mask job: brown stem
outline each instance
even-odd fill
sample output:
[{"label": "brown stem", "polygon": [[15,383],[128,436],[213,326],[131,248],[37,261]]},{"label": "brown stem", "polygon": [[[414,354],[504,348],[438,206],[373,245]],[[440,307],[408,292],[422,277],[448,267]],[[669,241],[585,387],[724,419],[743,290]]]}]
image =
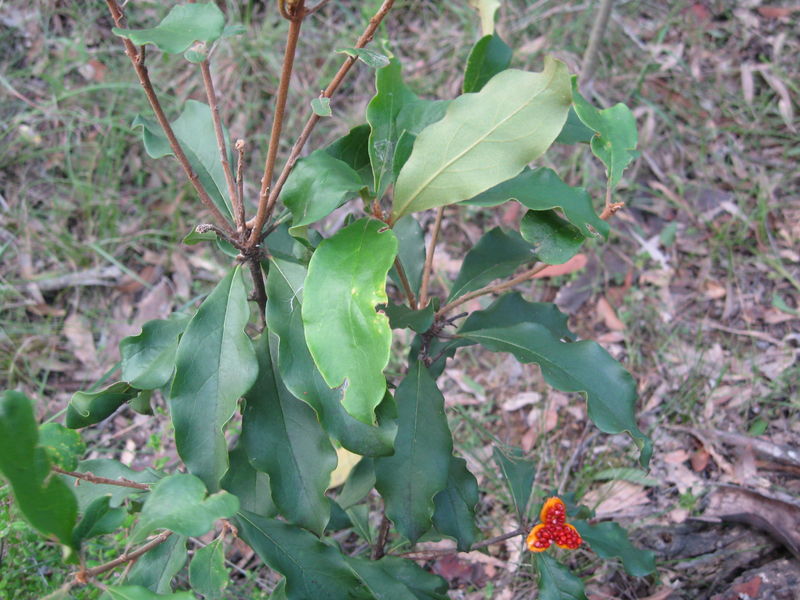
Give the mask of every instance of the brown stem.
[{"label": "brown stem", "polygon": [[257,212],[248,243],[249,248],[258,244],[262,227],[271,213],[277,197],[268,194],[278,150],[280,139],[293,64],[302,23],[304,16],[304,0],[299,0],[295,6],[295,11],[291,16],[278,92],[269,143],[268,151],[260,188]]},{"label": "brown stem", "polygon": [[307,9],[305,13],[305,17],[306,16],[310,15],[316,12],[325,6],[330,0],[320,0],[320,2],[311,8]]},{"label": "brown stem", "polygon": [[75,576],[76,581],[80,583],[86,583],[88,579],[113,569],[120,565],[134,560],[164,542],[174,533],[170,531],[165,531],[160,534],[150,541],[135,550],[121,555],[115,559],[96,567],[79,571]]},{"label": "brown stem", "polygon": [[432,268],[434,255],[438,237],[441,226],[444,210],[444,206],[440,206],[437,210],[434,224],[431,236],[430,244],[427,251],[423,272],[423,276],[420,289],[419,300],[419,308],[425,308],[428,300],[428,289]]},{"label": "brown stem", "polygon": [[604,208],[600,216],[601,219],[606,220],[612,216],[622,208],[625,206],[624,202],[612,202],[612,191],[610,182],[609,182],[606,189],[605,202]]},{"label": "brown stem", "polygon": [[217,100],[211,75],[209,62],[206,58],[200,64],[201,71],[207,98],[211,112],[213,124],[221,161],[228,189],[229,198],[233,209],[236,227],[238,231],[243,231],[244,225],[244,220],[242,212],[239,208],[239,202],[234,181],[233,175],[229,161],[219,112]]},{"label": "brown stem", "polygon": [[[135,46],[128,38],[123,38],[126,53],[131,61],[140,83],[155,115],[167,138],[172,151],[201,200],[206,207],[225,230],[233,233],[227,220],[215,205],[206,191],[201,184],[197,175],[192,168],[162,108],[149,78],[148,70],[144,63],[144,47],[138,53]],[[116,0],[105,0],[116,26],[124,29],[124,15]]]},{"label": "brown stem", "polygon": [[[470,547],[470,551],[476,550],[485,547],[525,534],[531,529],[527,526],[523,526],[513,531],[490,538],[474,544]],[[414,559],[424,559],[442,555],[456,554],[459,551],[454,547],[447,549],[438,549],[413,551],[397,554],[396,556],[406,557]]]},{"label": "brown stem", "polygon": [[[306,123],[300,135],[292,148],[288,159],[275,184],[270,191],[270,202],[274,205],[296,161],[316,124],[320,120],[320,116],[312,114]],[[384,0],[383,4],[371,19],[367,27],[355,44],[355,48],[361,48],[371,41],[378,27],[394,4],[394,0]],[[322,93],[320,97],[331,98],[352,66],[358,58],[352,56],[348,56],[328,86]]]},{"label": "brown stem", "polygon": [[134,482],[126,479],[112,479],[96,476],[89,472],[81,472],[69,471],[53,466],[52,470],[60,474],[67,475],[82,480],[97,484],[113,485],[147,491],[151,485]]},{"label": "brown stem", "polygon": [[385,555],[385,548],[390,528],[390,521],[386,515],[384,510],[381,521],[376,542],[372,552],[371,560],[378,560]]},{"label": "brown stem", "polygon": [[244,160],[246,144],[244,140],[240,139],[236,141],[235,147],[238,156],[237,161],[237,165],[236,182],[238,203],[235,205],[239,212],[237,215],[237,226],[241,221],[241,228],[240,232],[244,231],[246,220],[244,206],[243,180]]},{"label": "brown stem", "polygon": [[266,325],[266,306],[267,298],[264,280],[259,258],[254,256],[253,258],[248,259],[247,263],[249,267],[254,284],[253,300],[255,301],[259,309],[262,325]]},{"label": "brown stem", "polygon": [[417,311],[418,305],[415,296],[399,258],[395,258],[394,265],[409,303],[410,308]]},{"label": "brown stem", "polygon": [[538,264],[526,270],[509,280],[495,284],[489,285],[464,295],[442,307],[436,314],[437,318],[444,315],[451,310],[475,298],[492,293],[498,293],[525,281],[531,278],[548,266],[547,264]]}]

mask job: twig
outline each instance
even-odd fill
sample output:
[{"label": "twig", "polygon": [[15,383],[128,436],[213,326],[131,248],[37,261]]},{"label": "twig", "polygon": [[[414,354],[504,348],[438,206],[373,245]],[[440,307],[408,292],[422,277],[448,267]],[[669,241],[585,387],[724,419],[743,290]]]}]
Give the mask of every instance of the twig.
[{"label": "twig", "polygon": [[207,98],[211,112],[213,124],[221,161],[228,189],[228,194],[234,214],[235,223],[238,231],[243,231],[244,227],[244,218],[239,206],[239,200],[236,191],[233,175],[229,161],[219,112],[217,100],[211,75],[209,62],[206,58],[200,64],[201,71]]},{"label": "twig", "polygon": [[[300,135],[292,148],[288,159],[276,182],[270,191],[270,200],[273,205],[277,200],[282,188],[312,131],[321,117],[316,114],[311,114]],[[367,27],[356,43],[354,48],[362,48],[373,39],[374,34],[381,22],[392,7],[394,0],[384,0],[383,4],[371,19]],[[347,56],[339,70],[320,97],[331,98],[352,66],[356,62],[357,58],[353,56]]]},{"label": "twig", "polygon": [[447,304],[436,313],[436,317],[442,316],[451,310],[473,299],[487,294],[500,292],[532,278],[549,265],[546,264],[538,264],[523,272],[511,279],[497,284],[489,285],[464,295]]},{"label": "twig", "polygon": [[75,574],[75,580],[79,583],[86,584],[89,578],[93,577],[113,569],[120,565],[134,560],[164,542],[172,535],[173,531],[164,531],[149,542],[130,552],[121,555],[115,559],[93,568],[82,570]]},{"label": "twig", "polygon": [[427,251],[423,272],[423,276],[420,289],[419,298],[419,306],[424,309],[427,304],[429,280],[431,275],[434,255],[438,237],[441,226],[444,210],[444,206],[440,206],[437,210],[431,236],[430,244]]},{"label": "twig", "polygon": [[606,189],[605,202],[604,209],[600,215],[600,219],[607,220],[626,205],[624,202],[612,202],[612,188],[609,180]]},{"label": "twig", "polygon": [[52,470],[58,473],[97,484],[113,485],[146,491],[150,489],[150,485],[135,482],[122,478],[116,480],[97,476],[89,472],[81,472],[69,471],[53,466]]},{"label": "twig", "polygon": [[599,46],[604,36],[611,11],[613,2],[612,0],[601,0],[597,13],[595,17],[588,44],[582,60],[582,64],[580,78],[582,85],[588,84],[593,77]]},{"label": "twig", "polygon": [[320,2],[311,8],[306,10],[305,15],[306,16],[308,16],[316,12],[325,6],[331,0],[321,0]]},{"label": "twig", "polygon": [[[201,200],[219,223],[222,228],[232,233],[229,223],[216,206],[200,182],[198,176],[191,166],[162,108],[153,88],[144,59],[144,46],[138,52],[135,46],[128,38],[122,38],[125,47],[125,51],[131,61],[140,83],[155,115],[167,138],[172,151]],[[105,0],[117,28],[124,28],[124,15],[116,0]]]},{"label": "twig", "polygon": [[260,261],[256,256],[247,261],[254,284],[253,300],[255,301],[259,309],[259,313],[261,318],[262,324],[266,324],[266,307],[267,299],[263,274],[261,267]]},{"label": "twig", "polygon": [[[469,551],[480,549],[518,536],[527,534],[530,529],[528,526],[524,526],[507,533],[490,538],[474,544],[470,547]],[[395,555],[415,559],[425,559],[443,555],[455,554],[459,552],[456,547],[444,549],[437,549],[414,551],[397,554]]]},{"label": "twig", "polygon": [[238,156],[237,161],[237,168],[236,181],[238,202],[235,206],[239,210],[239,214],[237,217],[237,226],[240,221],[242,223],[240,232],[244,231],[245,216],[244,205],[243,180],[244,160],[246,144],[243,139],[238,139],[235,144],[235,148]]},{"label": "twig", "polygon": [[[277,197],[268,194],[278,150],[290,80],[301,27],[304,16],[304,0],[299,0],[294,8],[295,12],[290,15],[290,22],[276,102],[269,142],[269,146],[260,188],[257,213],[248,242],[248,247],[253,247],[258,244],[262,227],[271,213]],[[281,1],[282,12],[286,9]]]},{"label": "twig", "polygon": [[376,542],[371,555],[372,560],[378,560],[385,555],[385,548],[390,528],[390,521],[383,510],[381,522]]},{"label": "twig", "polygon": [[411,287],[401,262],[400,262],[399,258],[395,258],[394,265],[395,268],[409,303],[410,308],[417,311],[418,305],[414,293]]}]

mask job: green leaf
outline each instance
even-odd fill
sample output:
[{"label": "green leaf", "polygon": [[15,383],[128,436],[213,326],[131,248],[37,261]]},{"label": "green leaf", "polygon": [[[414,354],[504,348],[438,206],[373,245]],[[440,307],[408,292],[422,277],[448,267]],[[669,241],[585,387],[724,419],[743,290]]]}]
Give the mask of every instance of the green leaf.
[{"label": "green leaf", "polygon": [[365,48],[342,48],[335,51],[338,53],[343,53],[349,56],[357,58],[363,62],[371,68],[380,69],[389,65],[391,60],[386,56],[376,51]]},{"label": "green leaf", "polygon": [[646,468],[652,453],[652,441],[639,430],[635,422],[636,385],[630,374],[600,346],[594,342],[586,341],[563,343],[546,327],[537,323],[525,322],[509,327],[474,329],[475,324],[468,319],[460,331],[460,335],[480,344],[494,352],[511,352],[520,362],[538,364],[547,383],[561,391],[580,392],[587,397],[589,417],[602,432],[614,434],[627,431],[640,449],[640,464]]},{"label": "green leaf", "polygon": [[77,467],[79,459],[86,451],[86,445],[78,432],[56,423],[47,423],[39,426],[39,445],[45,449],[51,462],[60,468],[71,471]]},{"label": "green leaf", "polygon": [[440,533],[454,538],[457,542],[458,551],[468,552],[477,539],[479,532],[475,524],[475,509],[479,499],[479,492],[477,480],[469,470],[464,459],[452,456],[450,460],[446,487],[434,497],[435,507],[433,521],[434,525]]},{"label": "green leaf", "polygon": [[[232,218],[232,211],[229,205],[227,185],[223,168],[221,164],[210,108],[206,104],[193,100],[187,100],[182,113],[178,119],[171,123],[172,128],[202,186],[206,191],[215,205],[225,217]],[[173,154],[166,137],[158,122],[138,114],[131,127],[142,127],[143,144],[150,158],[159,158]],[[230,164],[235,165],[231,152],[227,131],[223,130]]]},{"label": "green leaf", "polygon": [[[424,232],[416,219],[412,215],[401,219],[392,226],[398,241],[398,259],[402,266],[412,290],[415,294],[419,292],[422,279],[426,252],[424,238]],[[391,278],[401,287],[400,279],[395,267],[393,266],[390,273]]]},{"label": "green leaf", "polygon": [[393,201],[392,222],[409,213],[466,200],[516,175],[531,161],[542,155],[555,139],[565,122],[570,102],[569,76],[563,63],[548,57],[543,73],[532,73],[516,70],[507,70],[496,75],[477,94],[465,94],[452,101],[444,118],[423,130],[415,142],[413,151],[397,179]]},{"label": "green leaf", "polygon": [[540,600],[586,600],[583,582],[573,574],[565,567],[559,563],[546,552],[535,553],[535,561],[538,573],[539,596]]},{"label": "green leaf", "polygon": [[628,539],[627,532],[619,524],[612,522],[604,522],[593,525],[581,520],[571,521],[584,540],[598,556],[605,559],[616,557],[620,558],[627,573],[634,576],[644,576],[653,573],[655,568],[654,552],[633,546]]},{"label": "green leaf", "polygon": [[380,199],[390,182],[396,144],[402,132],[397,126],[396,120],[400,111],[404,105],[416,101],[417,97],[403,84],[400,62],[396,59],[392,59],[389,65],[376,71],[376,94],[368,104],[366,115],[371,131],[369,142],[369,153],[373,172],[375,196]]},{"label": "green leaf", "polygon": [[567,328],[568,316],[560,311],[554,303],[527,302],[518,292],[512,292],[504,295],[495,300],[487,309],[472,313],[462,326],[465,331],[495,328],[509,328],[525,322],[535,323],[543,326],[550,331],[552,335],[558,339],[575,340],[575,335]]},{"label": "green leaf", "polygon": [[62,544],[75,548],[71,534],[77,518],[77,501],[71,490],[62,479],[51,474],[51,466],[46,449],[38,446],[38,429],[30,400],[22,393],[15,391],[5,391],[0,400],[0,472],[9,482],[18,507],[31,525],[44,534],[56,536]]},{"label": "green leaf", "polygon": [[409,367],[408,374],[398,387],[395,395],[398,407],[398,429],[394,456],[375,458],[376,488],[384,499],[387,516],[393,521],[399,532],[413,544],[430,528],[434,509],[434,496],[446,487],[452,452],[452,439],[444,409],[444,398],[423,364],[416,362]]},{"label": "green leaf", "polygon": [[105,592],[100,600],[196,600],[196,596],[189,592],[180,592],[165,594],[157,594],[152,592],[146,588],[139,586],[127,585],[129,586],[109,586],[105,588]]},{"label": "green leaf", "polygon": [[359,582],[345,562],[342,554],[336,549],[323,543],[312,534],[284,522],[261,517],[241,510],[235,519],[240,535],[271,568],[284,575],[286,582],[286,597],[290,600],[304,600],[322,598],[329,600],[352,600],[351,592],[359,588]]},{"label": "green leaf", "polygon": [[174,6],[163,20],[156,27],[145,29],[128,29],[112,28],[113,34],[130,39],[135,45],[139,46],[151,43],[155,45],[164,52],[173,54],[185,52],[196,40],[208,43],[215,41],[222,35],[225,24],[224,15],[213,1],[208,3],[182,4]]},{"label": "green leaf", "polygon": [[210,241],[216,241],[218,237],[215,231],[211,230],[202,232],[199,232],[194,229],[182,239],[182,243],[188,245],[195,245]]},{"label": "green leaf", "polygon": [[115,532],[121,526],[126,515],[126,511],[121,508],[114,508],[110,507],[110,496],[104,496],[98,498],[93,502],[87,508],[83,517],[73,530],[73,538],[75,547],[79,547],[84,540],[101,535]]},{"label": "green leaf", "polygon": [[369,141],[370,129],[369,125],[365,124],[351,129],[349,133],[324,148],[325,152],[348,165],[359,174],[362,182],[366,187],[372,187],[373,179],[369,153]]},{"label": "green leaf", "polygon": [[591,198],[584,188],[569,186],[561,180],[555,172],[550,169],[542,167],[534,170],[526,169],[517,177],[502,183],[467,201],[463,204],[482,206],[495,206],[513,198],[530,210],[543,211],[559,208],[563,211],[566,218],[574,225],[579,228],[585,237],[594,237],[599,233],[607,238],[610,229],[609,225],[596,214],[592,205]]},{"label": "green leaf", "polygon": [[170,392],[169,406],[175,428],[176,449],[191,473],[200,477],[211,492],[219,489],[219,481],[228,468],[227,445],[222,429],[235,412],[238,399],[251,387],[258,373],[258,365],[251,341],[244,330],[250,315],[241,267],[236,266],[217,286],[205,300],[189,323],[179,343],[176,355],[176,370]]},{"label": "green leaf", "polygon": [[523,522],[527,513],[527,508],[531,494],[536,471],[535,464],[532,460],[525,459],[523,451],[518,448],[510,447],[510,456],[501,451],[498,447],[493,447],[493,457],[496,463],[501,470],[508,485],[519,520]]},{"label": "green leaf", "polygon": [[[350,557],[346,557],[346,561],[353,571],[359,578],[375,600],[416,600],[420,598],[448,598],[443,592],[446,588],[446,582],[441,578],[426,572],[413,562],[401,558],[388,556],[376,561]],[[420,586],[420,591],[430,589],[436,590],[431,594],[419,594],[410,588],[405,581],[395,575],[395,569],[402,569],[403,579],[413,577],[412,582]],[[409,563],[408,567],[404,564],[399,563]]]},{"label": "green leaf", "polygon": [[374,410],[384,396],[386,382],[382,372],[388,363],[391,343],[391,330],[386,316],[376,312],[375,305],[387,303],[385,287],[386,276],[397,252],[397,238],[384,224],[376,220],[363,218],[340,230],[333,236],[321,242],[311,259],[305,285],[305,300],[302,306],[302,316],[308,348],[322,376],[331,388],[346,384],[342,403],[348,413],[368,425],[374,422]]},{"label": "green leaf", "polygon": [[201,594],[208,600],[220,598],[229,581],[229,573],[225,566],[225,554],[222,539],[218,537],[208,545],[196,551],[189,566],[189,579],[193,590]]},{"label": "green leaf", "polygon": [[83,428],[101,422],[115,412],[121,405],[137,396],[139,391],[131,386],[126,382],[117,382],[100,391],[91,393],[81,391],[74,393],[68,405],[65,423],[71,429]]},{"label": "green leaf", "polygon": [[152,398],[153,390],[140,390],[137,396],[129,401],[129,405],[132,410],[140,414],[151,416],[153,415],[153,411],[151,402]]},{"label": "green leaf", "polygon": [[187,559],[186,546],[187,537],[177,534],[173,534],[166,540],[137,559],[126,578],[125,583],[129,585],[138,585],[160,594],[166,594],[172,591],[171,582],[173,578],[183,567]]},{"label": "green leaf", "polygon": [[405,131],[416,136],[428,126],[440,120],[444,117],[451,100],[429,100],[417,99],[417,100],[404,104],[397,116],[396,123],[398,131]]},{"label": "green leaf", "polygon": [[404,130],[400,135],[396,143],[392,166],[392,179],[395,181],[399,173],[411,154],[416,137],[414,134]]},{"label": "green leaf", "polygon": [[185,329],[190,317],[186,315],[177,313],[165,320],[153,320],[145,323],[139,335],[126,337],[120,343],[122,379],[139,390],[152,390],[165,386],[173,374],[175,362],[175,354],[178,344],[178,339]]},{"label": "green leaf", "polygon": [[242,417],[242,444],[253,467],[269,475],[273,501],[283,515],[290,521],[321,535],[330,516],[329,502],[324,495],[337,462],[336,453],[311,408],[290,394],[275,371],[270,352],[268,334],[263,334],[256,342],[256,354],[259,365],[258,379],[246,395],[246,404]]},{"label": "green leaf", "polygon": [[250,463],[241,441],[229,454],[230,467],[221,481],[221,487],[239,498],[240,508],[262,516],[271,517],[275,516],[278,511],[272,499],[269,476],[265,473],[257,471]]},{"label": "green leaf", "polygon": [[375,484],[376,477],[373,459],[364,457],[360,460],[350,473],[336,500],[342,509],[346,510],[355,505],[367,496]]},{"label": "green leaf", "polygon": [[317,115],[323,117],[329,117],[332,115],[332,111],[330,107],[330,97],[317,97],[311,100],[311,105],[312,111]]},{"label": "green leaf", "polygon": [[286,182],[281,198],[286,207],[292,212],[292,226],[289,231],[293,236],[298,228],[315,222],[325,217],[359,191],[363,186],[359,175],[344,162],[333,157],[324,150],[318,150],[297,162]]},{"label": "green leaf", "polygon": [[269,598],[269,600],[287,600],[285,588],[286,584],[286,579],[284,578],[279,581]]},{"label": "green leaf", "polygon": [[156,529],[167,529],[188,536],[200,536],[211,530],[216,520],[233,516],[240,507],[236,497],[225,491],[220,491],[206,497],[206,488],[201,480],[193,475],[180,473],[162,478],[152,489],[146,497],[139,520],[131,535],[131,543],[139,543]]},{"label": "green leaf", "polygon": [[435,312],[434,304],[430,303],[423,310],[413,310],[404,305],[395,305],[390,303],[385,306],[384,311],[389,318],[391,329],[398,329],[410,328],[419,333],[423,333],[429,329],[433,323]]},{"label": "green leaf", "polygon": [[501,4],[500,0],[469,0],[469,4],[479,12],[481,23],[481,29],[484,36],[492,34],[494,30],[494,24],[496,12],[500,8]]},{"label": "green leaf", "polygon": [[562,144],[571,145],[579,143],[590,143],[593,137],[595,132],[584,124],[580,119],[575,111],[574,107],[571,107],[565,124],[561,132],[555,141]]},{"label": "green leaf", "polygon": [[495,279],[512,275],[518,266],[534,260],[532,248],[516,231],[505,231],[498,226],[483,235],[471,250],[465,256],[461,268],[448,297],[448,302],[453,300],[471,291],[477,290]]},{"label": "green leaf", "polygon": [[280,338],[278,363],[283,382],[295,397],[306,402],[317,412],[320,421],[328,433],[350,451],[365,456],[378,456],[392,453],[396,427],[392,420],[381,418],[381,404],[378,409],[379,427],[372,427],[352,417],[341,404],[342,390],[328,387],[318,370],[308,349],[301,314],[303,302],[303,288],[307,272],[306,268],[298,263],[272,257],[267,279],[267,321],[271,332]]},{"label": "green leaf", "polygon": [[[119,507],[125,499],[132,496],[147,493],[133,488],[109,484],[85,484],[72,477],[67,475],[60,476],[72,489],[78,501],[79,510],[85,513],[89,506],[98,498],[105,496],[110,496],[109,507]],[[114,459],[92,459],[80,462],[75,470],[80,473],[90,473],[99,477],[115,480],[124,479],[138,483],[149,484],[159,482],[159,477],[153,473],[146,471],[135,471]]]},{"label": "green leaf", "polygon": [[505,70],[509,67],[513,53],[511,48],[495,33],[483,37],[474,45],[468,57],[463,86],[463,93],[479,92],[488,81],[495,75]]},{"label": "green leaf", "polygon": [[614,188],[620,180],[624,169],[640,154],[636,149],[638,139],[635,118],[629,108],[623,104],[619,103],[607,109],[600,110],[591,105],[578,91],[577,80],[573,78],[572,85],[572,96],[576,113],[583,123],[596,132],[591,141],[592,153],[606,165],[610,188]]},{"label": "green leaf", "polygon": [[580,230],[569,222],[563,219],[554,211],[527,211],[520,224],[520,232],[523,238],[532,245],[537,259],[546,264],[556,265],[565,263],[578,252],[585,239]]}]

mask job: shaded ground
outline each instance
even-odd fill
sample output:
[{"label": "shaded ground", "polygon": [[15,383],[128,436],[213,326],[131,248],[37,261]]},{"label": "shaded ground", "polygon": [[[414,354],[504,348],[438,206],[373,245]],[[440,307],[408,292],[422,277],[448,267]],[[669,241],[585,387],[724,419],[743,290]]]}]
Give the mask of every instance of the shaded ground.
[{"label": "shaded ground", "polygon": [[[587,422],[582,400],[545,389],[536,372],[500,355],[465,353],[449,366],[443,381],[455,433],[487,495],[481,505],[482,528],[488,537],[514,528],[497,475],[484,468],[491,441],[520,446],[538,458],[537,486],[579,492],[599,513],[631,527],[638,542],[659,554],[658,576],[633,579],[586,551],[571,557],[593,598],[768,598],[795,597],[800,543],[800,455],[800,363],[800,180],[797,143],[800,49],[798,11],[754,2],[709,2],[621,2],[614,9],[592,90],[598,103],[627,102],[638,118],[642,156],[628,173],[618,197],[629,204],[614,220],[610,244],[588,251],[585,268],[521,287],[528,297],[558,302],[582,337],[598,340],[627,366],[639,383],[642,428],[657,441],[653,469],[647,476],[632,470],[633,452],[624,438],[600,436]],[[225,260],[205,248],[173,245],[200,220],[173,163],[147,159],[128,123],[145,104],[100,4],[80,7],[58,2],[0,8],[0,303],[0,379],[37,399],[42,417],[57,414],[76,390],[86,388],[116,364],[118,340],[139,330],[142,323],[197,301],[224,269]],[[251,145],[250,185],[257,183],[285,25],[254,2],[255,24],[248,35],[220,47],[214,64],[219,89],[225,90],[222,113],[234,137],[246,136]],[[401,2],[387,25],[411,86],[423,96],[453,97],[459,91],[461,66],[478,32],[477,18],[462,2]],[[504,2],[497,30],[516,49],[514,65],[538,70],[544,50],[552,51],[577,72],[593,16],[583,3]],[[325,85],[340,59],[326,50],[351,45],[371,3],[332,3],[309,24],[292,93],[302,106]],[[462,586],[453,598],[528,598],[535,584],[514,540],[486,555],[463,557],[435,566]],[[170,463],[175,455],[164,422],[122,412],[96,429],[95,440],[113,456],[138,466]],[[454,277],[458,259],[477,239],[483,226],[514,223],[522,214],[512,208],[496,215],[469,209],[447,211],[434,291]],[[0,522],[5,539],[2,580],[58,579],[57,558]],[[373,89],[369,69],[358,69],[333,104],[335,117],[316,132],[311,148],[358,123]],[[155,62],[151,73],[172,109],[202,92],[191,68]],[[602,173],[588,152],[554,152],[550,163],[569,183],[585,185],[600,201]],[[270,583],[262,571],[235,589],[244,598]],[[153,4],[136,2],[131,17],[143,21],[161,13]],[[243,554],[233,559],[243,570],[258,564]],[[299,130],[302,114],[286,123],[292,135]]]}]

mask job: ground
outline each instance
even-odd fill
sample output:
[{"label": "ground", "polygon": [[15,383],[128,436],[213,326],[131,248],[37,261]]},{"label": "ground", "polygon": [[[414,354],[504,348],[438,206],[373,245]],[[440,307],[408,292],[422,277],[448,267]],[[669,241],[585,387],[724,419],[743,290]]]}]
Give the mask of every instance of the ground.
[{"label": "ground", "polygon": [[[611,242],[585,249],[585,266],[520,286],[528,298],[557,302],[581,337],[598,340],[633,373],[640,391],[640,427],[655,440],[656,451],[649,474],[634,469],[634,450],[623,436],[606,437],[588,424],[582,399],[546,389],[537,372],[500,355],[465,353],[449,365],[442,382],[457,443],[488,493],[481,502],[481,526],[487,537],[515,528],[498,476],[486,467],[491,442],[519,446],[537,459],[537,489],[576,492],[602,516],[627,525],[637,543],[657,552],[658,575],[637,579],[584,550],[569,557],[593,598],[793,598],[800,554],[800,420],[800,171],[798,167],[798,6],[711,0],[703,2],[617,2],[601,48],[595,82],[587,88],[597,104],[627,103],[638,119],[641,156],[627,173],[616,197],[627,206],[613,218]],[[147,107],[102,3],[8,3],[0,9],[0,137],[0,388],[20,388],[35,399],[42,419],[58,416],[73,393],[108,375],[118,359],[118,340],[138,332],[143,322],[196,303],[225,269],[226,259],[207,248],[177,243],[204,217],[173,161],[148,159],[129,122]],[[262,164],[286,26],[270,2],[227,3],[229,17],[250,23],[248,33],[218,46],[214,64],[222,115],[233,136],[248,139],[249,197],[254,197]],[[399,1],[380,37],[389,37],[411,88],[424,97],[451,98],[459,92],[464,59],[479,34],[479,21],[467,2]],[[553,53],[577,72],[594,15],[592,3],[504,0],[496,29],[515,50],[513,66],[539,70],[544,53]],[[305,25],[291,95],[285,154],[307,113],[308,102],[324,87],[342,58],[329,50],[351,45],[376,2],[332,2]],[[440,560],[432,566],[459,586],[453,598],[528,598],[535,583],[516,539],[485,553]],[[10,522],[8,493],[2,488],[0,592],[32,598],[64,576],[57,550],[39,542],[23,524]],[[155,420],[123,411],[87,435],[102,452],[138,466],[173,464],[175,453],[162,412]],[[458,260],[487,225],[515,223],[522,214],[512,206],[497,214],[471,209],[445,212],[444,243],[435,262],[434,292],[454,277]],[[372,72],[361,64],[332,103],[334,116],[317,129],[308,147],[314,148],[363,121],[364,106],[373,93]],[[194,69],[174,61],[153,60],[151,74],[172,113],[188,98],[203,98]],[[588,151],[558,150],[544,160],[570,183],[586,186],[602,205],[602,171]],[[239,574],[230,597],[252,598],[273,581],[250,554],[232,556]],[[163,13],[159,3],[130,2],[130,18],[145,24]]]}]

